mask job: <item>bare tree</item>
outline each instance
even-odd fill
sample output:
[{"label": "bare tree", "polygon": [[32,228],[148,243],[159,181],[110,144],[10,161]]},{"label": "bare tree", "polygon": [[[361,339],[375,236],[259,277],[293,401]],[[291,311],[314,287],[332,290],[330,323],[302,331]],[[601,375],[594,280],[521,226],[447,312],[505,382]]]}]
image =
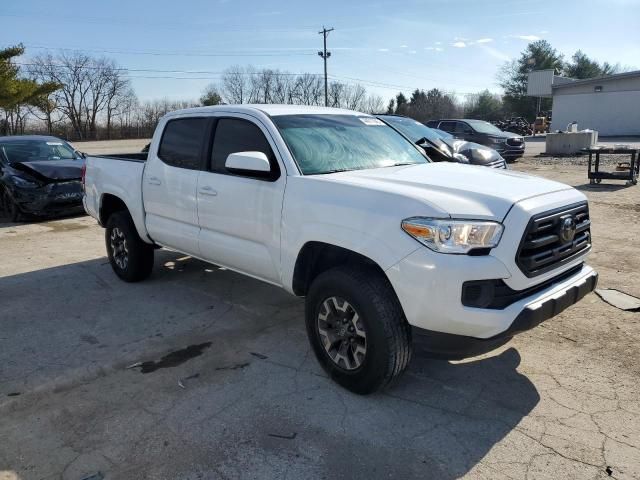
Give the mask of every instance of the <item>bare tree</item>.
[{"label": "bare tree", "polygon": [[327,104],[332,107],[340,107],[342,104],[342,99],[344,96],[344,92],[346,84],[339,82],[331,82],[328,87],[328,95],[329,99]]},{"label": "bare tree", "polygon": [[366,99],[366,89],[362,86],[358,84],[353,85],[347,85],[344,92],[342,105],[344,109],[345,108],[352,110],[364,110],[364,102]]},{"label": "bare tree", "polygon": [[323,103],[324,87],[323,82],[321,77],[314,74],[306,73],[296,77],[293,90],[292,103],[306,105],[319,105]]},{"label": "bare tree", "polygon": [[[53,100],[59,109],[69,121],[76,136],[80,139],[95,138],[97,131],[97,123],[100,115],[126,87],[127,82],[122,78],[124,71],[118,68],[113,60],[102,58],[95,58],[80,52],[63,52],[57,55],[47,54],[35,57],[31,62],[35,65],[31,68],[37,72],[38,76],[47,81],[59,84],[61,88],[53,94]],[[108,116],[112,115],[115,110],[113,109]]]},{"label": "bare tree", "polygon": [[385,103],[382,97],[378,95],[374,94],[369,94],[363,102],[362,109],[363,112],[373,114],[379,114],[385,112]]},{"label": "bare tree", "polygon": [[235,104],[240,104],[248,102],[250,97],[250,83],[248,79],[248,70],[240,66],[233,66],[226,70],[222,78],[222,93],[224,98],[228,103]]},{"label": "bare tree", "polygon": [[131,96],[135,96],[129,80],[122,77],[116,73],[106,73],[107,80],[105,96],[105,104],[106,122],[107,138],[111,139],[111,133],[113,119],[122,113],[122,104],[129,101]]},{"label": "bare tree", "polygon": [[273,80],[272,87],[271,98],[274,103],[287,104],[292,103],[292,81],[291,83],[292,75],[276,75]]},{"label": "bare tree", "polygon": [[[221,90],[224,100],[230,103],[276,103],[310,105],[324,105],[324,86],[322,77],[316,74],[306,73],[297,75],[277,70],[267,69],[256,70],[252,67],[244,67],[236,66],[229,69],[223,74]],[[368,95],[365,88],[358,84],[351,84],[333,81],[329,83],[328,94],[330,106],[375,113],[382,111],[385,107],[382,99],[376,95]]]}]

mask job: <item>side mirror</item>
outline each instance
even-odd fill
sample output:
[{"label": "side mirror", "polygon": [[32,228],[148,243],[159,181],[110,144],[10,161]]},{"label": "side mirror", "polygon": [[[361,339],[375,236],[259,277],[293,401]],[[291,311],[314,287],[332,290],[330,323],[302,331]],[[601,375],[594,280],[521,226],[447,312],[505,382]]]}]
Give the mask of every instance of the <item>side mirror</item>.
[{"label": "side mirror", "polygon": [[239,152],[230,154],[226,159],[225,166],[227,169],[241,173],[249,174],[253,173],[263,175],[271,171],[271,167],[268,158],[263,152],[253,151],[247,151],[245,152]]}]

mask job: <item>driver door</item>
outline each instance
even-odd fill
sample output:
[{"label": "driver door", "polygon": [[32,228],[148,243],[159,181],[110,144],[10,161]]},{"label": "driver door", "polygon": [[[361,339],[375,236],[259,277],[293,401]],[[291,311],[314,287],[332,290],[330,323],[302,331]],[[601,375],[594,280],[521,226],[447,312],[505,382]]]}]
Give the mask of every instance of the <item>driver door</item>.
[{"label": "driver door", "polygon": [[[197,190],[198,212],[200,226],[199,247],[202,257],[211,262],[280,285],[280,232],[281,214],[286,178],[284,171],[274,153],[273,143],[268,131],[252,117],[240,114],[236,116],[226,115],[217,118],[215,122],[207,168],[200,173]],[[224,165],[230,153],[257,151],[265,153],[270,162],[271,170],[267,176],[253,176],[249,174],[232,173]]]}]

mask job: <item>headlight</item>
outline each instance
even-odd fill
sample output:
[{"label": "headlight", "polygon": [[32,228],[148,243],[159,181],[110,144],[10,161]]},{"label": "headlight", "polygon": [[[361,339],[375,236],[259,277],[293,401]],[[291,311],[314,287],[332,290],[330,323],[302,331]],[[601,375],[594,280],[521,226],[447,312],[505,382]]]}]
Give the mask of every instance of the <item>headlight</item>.
[{"label": "headlight", "polygon": [[447,155],[452,157],[452,153],[448,146],[446,144],[442,143],[439,147],[440,151],[441,151]]},{"label": "headlight", "polygon": [[35,188],[39,187],[39,184],[35,182],[28,180],[18,176],[11,176],[11,180],[12,179],[16,186],[24,188]]},{"label": "headlight", "polygon": [[401,226],[404,231],[429,248],[437,252],[455,254],[465,254],[474,249],[492,248],[497,246],[503,231],[503,226],[496,222],[486,221],[437,219],[414,217],[402,221]]},{"label": "headlight", "polygon": [[504,138],[493,138],[495,137],[488,139],[493,143],[498,144],[502,144],[506,142],[506,139]]},{"label": "headlight", "polygon": [[470,163],[468,158],[466,156],[459,153],[455,153],[454,155],[453,153],[453,157],[457,162],[466,164]]},{"label": "headlight", "polygon": [[491,159],[494,155],[494,151],[486,149],[479,148],[477,149],[476,149],[474,153],[478,156],[479,156],[481,160],[487,161]]}]

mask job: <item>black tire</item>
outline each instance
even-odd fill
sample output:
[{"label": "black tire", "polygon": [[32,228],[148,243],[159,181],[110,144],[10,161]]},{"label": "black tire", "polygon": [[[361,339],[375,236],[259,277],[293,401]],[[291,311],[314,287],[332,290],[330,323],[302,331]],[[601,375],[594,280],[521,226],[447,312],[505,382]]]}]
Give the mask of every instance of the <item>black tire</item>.
[{"label": "black tire", "polygon": [[17,222],[20,220],[21,214],[20,210],[17,204],[13,200],[6,190],[2,192],[2,205],[5,216],[12,222]]},{"label": "black tire", "polygon": [[[385,276],[372,268],[356,266],[346,267],[333,268],[319,275],[313,282],[307,294],[305,312],[307,332],[311,345],[320,364],[333,380],[350,391],[360,394],[368,394],[383,388],[404,372],[410,361],[412,353],[411,331],[395,293]],[[354,338],[339,340],[342,345],[338,348],[325,347],[325,343],[336,345],[328,340],[327,329],[328,322],[322,323],[321,317],[327,318],[327,302],[331,302],[336,297],[348,311],[354,311],[353,317],[362,321],[356,329],[364,330],[365,338],[358,341],[364,342],[366,353],[359,355],[359,361],[354,351]],[[330,356],[332,352],[345,352],[353,361],[350,366],[346,364],[342,355],[338,363]],[[344,328],[330,329],[338,335],[349,335]],[[351,329],[351,324],[343,319],[342,321]],[[348,340],[345,350],[340,350]],[[325,329],[324,334],[320,333],[320,329]],[[340,325],[339,319],[334,324]]]},{"label": "black tire", "polygon": [[116,275],[126,282],[136,282],[146,279],[151,273],[154,261],[154,247],[142,241],[128,212],[121,211],[112,214],[108,219],[105,232],[106,247],[110,263]]}]

